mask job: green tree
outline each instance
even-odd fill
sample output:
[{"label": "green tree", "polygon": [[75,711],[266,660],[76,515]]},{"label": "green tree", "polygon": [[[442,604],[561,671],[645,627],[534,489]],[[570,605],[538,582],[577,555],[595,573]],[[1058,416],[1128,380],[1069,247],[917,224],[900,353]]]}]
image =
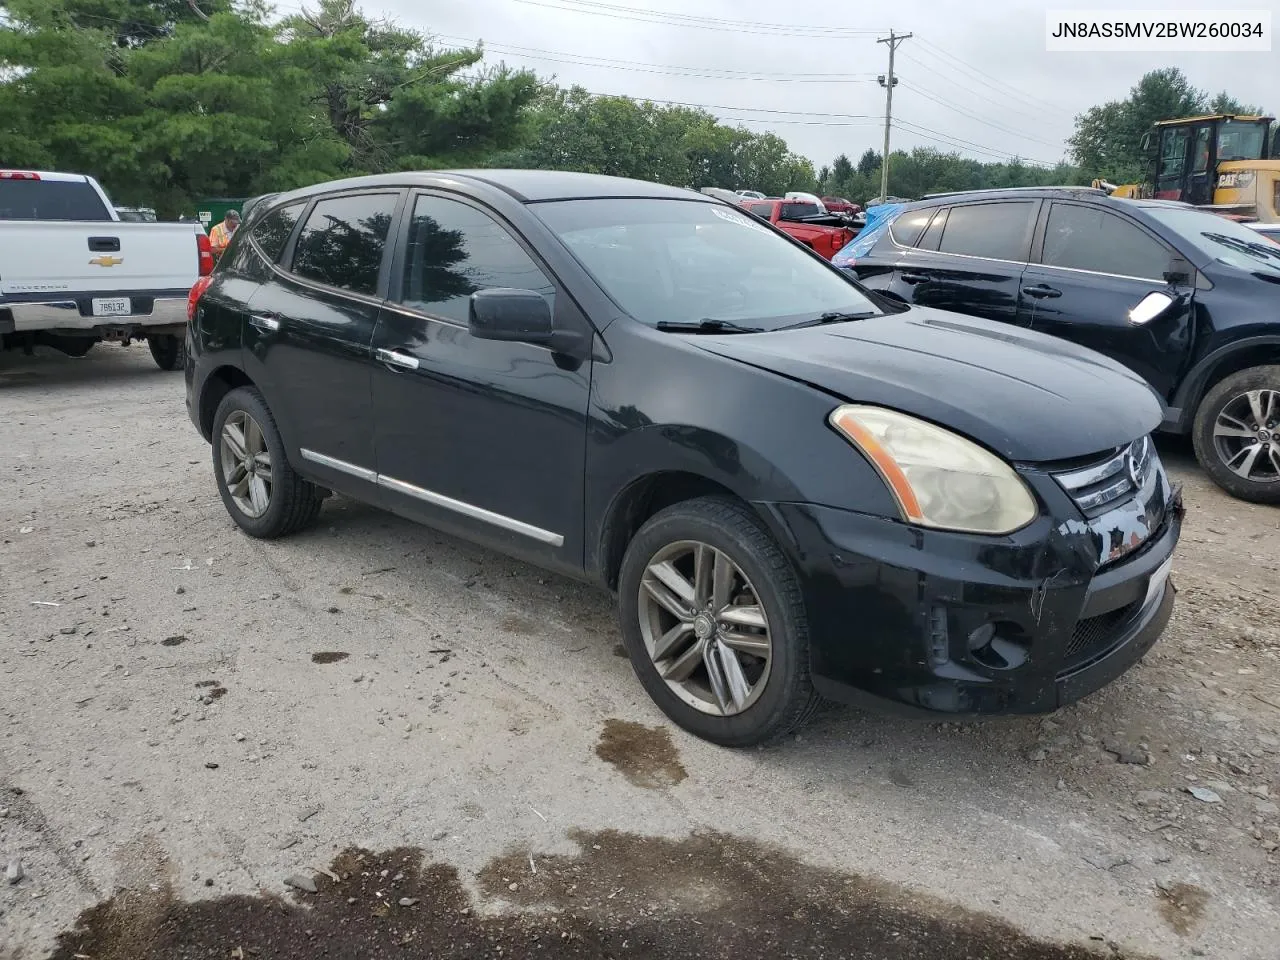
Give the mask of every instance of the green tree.
[{"label": "green tree", "polygon": [[1245,106],[1224,92],[1212,97],[1207,93],[1194,87],[1180,69],[1171,67],[1147,72],[1131,90],[1128,98],[1093,107],[1077,117],[1075,132],[1068,140],[1075,163],[1090,175],[1122,183],[1141,179],[1145,174],[1146,163],[1141,146],[1142,136],[1158,121],[1213,112],[1258,113],[1260,108]]},{"label": "green tree", "polygon": [[532,73],[499,69],[465,77],[458,73],[479,61],[481,50],[441,51],[423,34],[368,19],[345,0],[322,0],[319,9],[276,22],[257,0],[233,7],[229,0],[4,0],[0,31],[0,133],[4,138],[6,163],[91,173],[101,179],[118,202],[153,204],[163,216],[192,210],[195,198],[213,195],[241,196],[297,186],[339,176],[401,168],[477,163],[494,151],[519,144],[526,135],[525,116],[540,87]]}]

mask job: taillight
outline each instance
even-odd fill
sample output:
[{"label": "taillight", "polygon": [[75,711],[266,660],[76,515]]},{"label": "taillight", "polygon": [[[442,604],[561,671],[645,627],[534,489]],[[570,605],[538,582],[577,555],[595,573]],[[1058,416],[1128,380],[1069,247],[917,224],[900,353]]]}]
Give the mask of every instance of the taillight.
[{"label": "taillight", "polygon": [[37,172],[6,170],[0,170],[0,180],[23,180],[40,181],[40,176]]},{"label": "taillight", "polygon": [[194,322],[199,299],[206,292],[212,281],[212,277],[207,275],[199,278],[191,288],[189,293],[187,307],[187,314],[189,322]]},{"label": "taillight", "polygon": [[199,277],[206,277],[212,273],[215,265],[215,260],[213,254],[209,237],[200,230],[196,234],[199,262]]}]

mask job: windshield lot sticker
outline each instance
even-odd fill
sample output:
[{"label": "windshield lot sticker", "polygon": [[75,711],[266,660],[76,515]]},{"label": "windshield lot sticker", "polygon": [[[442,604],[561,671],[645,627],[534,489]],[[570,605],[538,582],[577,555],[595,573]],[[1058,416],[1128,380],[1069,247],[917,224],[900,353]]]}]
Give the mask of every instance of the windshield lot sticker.
[{"label": "windshield lot sticker", "polygon": [[728,222],[758,230],[765,230],[760,224],[755,223],[746,215],[730,210],[722,209],[718,207],[712,207],[711,212],[719,218]]}]

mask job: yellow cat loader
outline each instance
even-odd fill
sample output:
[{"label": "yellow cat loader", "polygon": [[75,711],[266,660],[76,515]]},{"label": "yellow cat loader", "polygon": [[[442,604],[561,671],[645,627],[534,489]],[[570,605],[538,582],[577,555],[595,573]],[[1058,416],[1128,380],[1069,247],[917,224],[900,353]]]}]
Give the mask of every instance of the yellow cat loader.
[{"label": "yellow cat loader", "polygon": [[1273,117],[1220,114],[1159,121],[1143,139],[1143,149],[1150,163],[1147,182],[1114,187],[1095,180],[1095,186],[1105,186],[1114,196],[1179,200],[1239,219],[1271,223],[1280,222],[1280,131]]}]

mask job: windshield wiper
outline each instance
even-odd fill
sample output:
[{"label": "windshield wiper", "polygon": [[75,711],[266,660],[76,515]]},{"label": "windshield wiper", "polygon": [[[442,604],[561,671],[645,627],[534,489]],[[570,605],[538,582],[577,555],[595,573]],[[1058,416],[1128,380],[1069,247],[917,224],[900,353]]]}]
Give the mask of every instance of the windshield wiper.
[{"label": "windshield wiper", "polygon": [[1236,238],[1217,233],[1206,233],[1202,235],[1228,248],[1254,257],[1266,261],[1280,259],[1276,251],[1272,250],[1268,244],[1261,242],[1243,241]]},{"label": "windshield wiper", "polygon": [[676,321],[660,321],[655,325],[657,330],[671,332],[704,333],[750,333],[763,332],[761,328],[740,325],[732,321],[713,318],[704,318],[696,322]]},{"label": "windshield wiper", "polygon": [[831,323],[861,320],[881,315],[875,312],[848,312],[830,311],[821,314],[816,318],[789,325],[781,329],[794,329],[821,325]]}]

